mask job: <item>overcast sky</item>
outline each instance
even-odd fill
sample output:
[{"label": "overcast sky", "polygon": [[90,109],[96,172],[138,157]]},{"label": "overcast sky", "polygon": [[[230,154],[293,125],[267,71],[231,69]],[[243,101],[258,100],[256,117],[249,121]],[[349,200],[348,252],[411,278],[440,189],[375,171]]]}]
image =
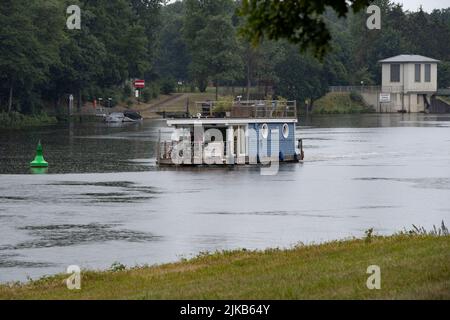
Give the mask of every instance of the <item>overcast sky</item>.
[{"label": "overcast sky", "polygon": [[[420,6],[421,4],[422,6],[424,11],[430,12],[434,9],[450,8],[450,0],[393,0],[393,2],[403,4],[403,8],[406,10],[413,11],[417,11]],[[177,0],[169,0],[169,2],[174,2]]]},{"label": "overcast sky", "polygon": [[421,4],[422,6],[424,11],[430,12],[434,9],[439,9],[446,8],[450,7],[450,0],[394,0],[394,2],[403,4],[403,8],[406,10],[413,11],[417,11],[420,6]]}]

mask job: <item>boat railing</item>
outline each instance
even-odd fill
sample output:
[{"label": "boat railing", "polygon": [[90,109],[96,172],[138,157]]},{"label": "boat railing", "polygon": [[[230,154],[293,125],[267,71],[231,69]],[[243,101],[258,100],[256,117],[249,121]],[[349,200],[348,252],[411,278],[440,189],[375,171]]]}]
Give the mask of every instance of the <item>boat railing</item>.
[{"label": "boat railing", "polygon": [[230,155],[230,143],[225,141],[215,142],[201,142],[179,141],[165,141],[159,142],[158,149],[158,162],[168,162],[175,161],[192,164],[201,163],[223,163],[226,161],[226,157]]},{"label": "boat railing", "polygon": [[194,117],[209,118],[293,118],[297,119],[297,110],[296,101],[292,101],[276,100],[272,101],[268,100],[256,100],[252,101],[200,101],[195,103],[195,110],[189,110],[189,114]]}]

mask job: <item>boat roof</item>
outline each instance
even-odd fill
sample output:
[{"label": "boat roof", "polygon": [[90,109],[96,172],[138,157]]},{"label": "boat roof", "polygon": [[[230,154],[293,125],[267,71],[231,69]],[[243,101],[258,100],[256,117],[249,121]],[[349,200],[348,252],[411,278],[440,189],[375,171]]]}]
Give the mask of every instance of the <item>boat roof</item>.
[{"label": "boat roof", "polygon": [[260,118],[262,119],[254,118],[204,118],[200,119],[196,118],[190,119],[175,119],[167,120],[168,126],[174,126],[179,127],[188,126],[192,126],[199,125],[197,126],[214,125],[224,126],[237,125],[250,124],[255,123],[259,124],[266,123],[297,123],[299,120],[292,118]]}]

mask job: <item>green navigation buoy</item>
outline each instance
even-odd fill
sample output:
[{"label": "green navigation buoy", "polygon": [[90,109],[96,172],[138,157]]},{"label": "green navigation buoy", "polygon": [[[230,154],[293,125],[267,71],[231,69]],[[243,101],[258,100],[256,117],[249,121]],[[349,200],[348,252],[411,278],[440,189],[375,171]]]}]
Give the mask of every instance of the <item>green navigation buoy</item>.
[{"label": "green navigation buoy", "polygon": [[42,146],[40,140],[39,142],[36,151],[36,155],[34,161],[33,160],[30,164],[30,167],[35,168],[47,168],[48,166],[48,162],[46,162],[43,156],[43,151]]}]

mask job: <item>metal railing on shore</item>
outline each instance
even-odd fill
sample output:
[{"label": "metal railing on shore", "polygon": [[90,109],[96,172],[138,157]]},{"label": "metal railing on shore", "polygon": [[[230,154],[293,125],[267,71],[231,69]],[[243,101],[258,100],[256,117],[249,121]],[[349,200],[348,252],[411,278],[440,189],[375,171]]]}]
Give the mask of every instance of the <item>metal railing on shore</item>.
[{"label": "metal railing on shore", "polygon": [[341,92],[345,93],[354,92],[377,92],[381,90],[381,86],[330,86],[329,89],[330,92]]},{"label": "metal railing on shore", "polygon": [[296,101],[286,101],[276,100],[272,101],[264,100],[257,100],[253,101],[204,101],[196,102],[194,110],[190,109],[189,114],[206,118],[297,118],[297,110]]},{"label": "metal railing on shore", "polygon": [[397,93],[403,92],[404,87],[402,85],[399,85],[395,86],[330,86],[329,89],[330,92],[337,92],[348,93],[352,92],[367,93]]}]

